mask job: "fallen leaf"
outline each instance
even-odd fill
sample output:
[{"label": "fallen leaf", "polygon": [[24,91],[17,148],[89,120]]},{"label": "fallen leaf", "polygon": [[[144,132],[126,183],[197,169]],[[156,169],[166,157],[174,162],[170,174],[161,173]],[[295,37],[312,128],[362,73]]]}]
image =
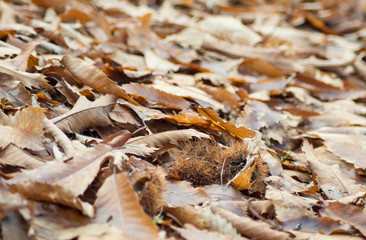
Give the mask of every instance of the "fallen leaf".
[{"label": "fallen leaf", "polygon": [[267,239],[291,239],[287,233],[272,229],[270,225],[264,222],[256,221],[248,217],[240,217],[224,209],[216,207],[212,207],[212,211],[217,214],[224,218],[229,222],[236,228],[238,232],[250,238]]},{"label": "fallen leaf", "polygon": [[328,197],[328,198],[338,200],[346,196],[355,194],[361,190],[361,186],[355,183],[355,181],[348,179],[342,172],[338,165],[328,165],[324,163],[316,157],[314,150],[308,141],[304,141],[302,149],[305,154],[303,158],[307,160],[309,164],[309,169],[316,175],[319,182],[320,187],[323,191]]},{"label": "fallen leaf", "polygon": [[128,101],[140,105],[129,97],[122,88],[121,88],[114,82],[110,79],[99,69],[76,57],[71,56],[67,55],[67,56],[63,57],[62,62],[65,66],[74,76],[85,84],[102,93],[115,95]]},{"label": "fallen leaf", "polygon": [[13,144],[9,144],[7,147],[0,152],[0,163],[12,166],[22,167],[26,169],[32,169],[36,168],[44,163],[43,161],[35,156],[32,155],[25,151],[24,151]]},{"label": "fallen leaf", "polygon": [[109,222],[119,229],[126,235],[127,239],[158,239],[158,228],[152,221],[147,214],[143,212],[143,210],[133,189],[129,182],[125,173],[120,173],[118,174],[114,173],[113,175],[106,179],[104,183],[97,193],[97,199],[95,203],[96,209],[96,217],[95,221],[100,222]]},{"label": "fallen leaf", "polygon": [[54,118],[51,121],[59,128],[66,133],[70,133],[75,132],[79,133],[88,128],[92,127],[112,125],[112,123],[108,116],[108,112],[111,111],[114,105],[113,98],[111,95],[107,95],[98,99],[93,102],[89,101],[86,97],[82,96],[80,97],[71,110],[64,114]]},{"label": "fallen leaf", "polygon": [[242,60],[244,61],[238,66],[238,70],[240,73],[252,75],[252,73],[263,75],[274,78],[281,77],[284,75],[281,71],[276,68],[262,59],[260,58],[249,58],[249,59]]},{"label": "fallen leaf", "polygon": [[110,146],[104,144],[100,144],[92,148],[81,151],[75,151],[72,157],[72,159],[66,162],[55,160],[44,164],[32,170],[24,170],[23,172],[16,175],[8,182],[12,184],[20,184],[31,180],[52,185],[57,185],[69,191],[76,197],[83,194],[84,192],[94,179],[98,172],[102,163],[103,163],[110,153],[112,149]]},{"label": "fallen leaf", "polygon": [[360,207],[348,204],[343,204],[338,202],[334,202],[329,204],[325,211],[328,216],[338,220],[340,220],[347,223],[351,225],[360,231],[365,238],[366,235],[366,227],[365,229],[366,223],[366,215]]},{"label": "fallen leaf", "polygon": [[174,227],[173,229],[179,233],[181,235],[187,240],[210,239],[225,240],[232,240],[233,238],[226,236],[216,232],[212,232],[205,230],[200,230],[190,224],[186,224],[185,223],[184,228],[180,228]]},{"label": "fallen leaf", "polygon": [[231,185],[232,185],[239,190],[243,190],[248,189],[252,186],[253,182],[251,182],[252,174],[256,167],[256,162],[254,162],[252,166],[246,171],[242,171],[238,174],[240,175],[235,176],[233,180],[231,180]]},{"label": "fallen leaf", "polygon": [[168,189],[164,192],[165,202],[168,206],[178,206],[193,205],[197,205],[204,202],[209,200],[210,199],[208,195],[204,190],[197,188],[192,187],[190,183],[189,182],[181,181],[166,180],[165,183]]},{"label": "fallen leaf", "polygon": [[168,93],[162,91],[146,85],[144,84],[130,83],[132,84],[124,84],[123,87],[127,93],[139,95],[145,97],[147,100],[162,106],[180,110],[180,109],[184,109],[189,108],[190,104],[188,101],[181,97]]},{"label": "fallen leaf", "polygon": [[93,207],[89,203],[83,202],[79,199],[70,191],[58,185],[54,185],[50,184],[33,181],[26,181],[28,182],[23,182],[19,184],[12,184],[11,187],[12,190],[19,193],[26,198],[40,201],[44,201],[56,203],[61,204],[67,206],[73,207],[81,211],[86,215],[92,217],[94,216],[94,211]]},{"label": "fallen leaf", "polygon": [[211,120],[214,126],[226,131],[235,137],[237,137],[241,139],[246,138],[254,137],[255,133],[252,131],[244,127],[237,127],[231,122],[225,122],[221,119],[216,111],[208,108],[201,108],[197,107],[196,110],[197,108],[198,113],[205,116],[208,120]]}]

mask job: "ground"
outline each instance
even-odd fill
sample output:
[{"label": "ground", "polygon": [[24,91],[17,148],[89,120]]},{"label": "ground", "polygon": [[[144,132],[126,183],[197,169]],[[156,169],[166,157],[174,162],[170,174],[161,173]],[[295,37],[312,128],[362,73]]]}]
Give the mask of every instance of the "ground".
[{"label": "ground", "polygon": [[1,239],[319,239],[364,239],[366,232],[365,190],[366,184],[366,83],[365,45],[366,41],[366,2],[361,0],[287,0],[210,0],[144,0],[139,1],[63,0],[9,0],[0,2],[0,134],[0,213]]}]

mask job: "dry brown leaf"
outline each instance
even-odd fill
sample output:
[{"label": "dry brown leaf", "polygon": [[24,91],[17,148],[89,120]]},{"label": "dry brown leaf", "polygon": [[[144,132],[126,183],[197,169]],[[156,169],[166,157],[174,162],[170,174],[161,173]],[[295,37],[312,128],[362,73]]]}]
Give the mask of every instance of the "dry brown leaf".
[{"label": "dry brown leaf", "polygon": [[165,199],[165,203],[169,206],[178,206],[193,205],[197,205],[204,202],[209,200],[210,199],[206,192],[204,190],[197,188],[192,187],[192,186],[189,182],[183,181],[178,181],[166,180],[165,183],[167,189],[164,194]]},{"label": "dry brown leaf", "polygon": [[236,127],[234,123],[230,122],[225,122],[221,119],[216,111],[208,108],[201,108],[197,107],[197,111],[202,115],[204,115],[207,119],[212,121],[212,123],[214,126],[226,131],[235,137],[237,137],[241,139],[246,138],[254,137],[256,134],[252,131],[244,127]]},{"label": "dry brown leaf", "polygon": [[260,58],[264,59],[275,67],[281,71],[286,74],[291,74],[294,72],[302,72],[304,69],[304,65],[290,58],[292,57],[285,57],[279,49],[258,47],[254,48],[247,46],[237,44],[233,44],[223,41],[212,43],[205,41],[201,47],[206,50],[214,51],[233,58],[240,58],[244,57],[251,58]]},{"label": "dry brown leaf", "polygon": [[67,136],[51,121],[46,118],[44,118],[44,127],[45,131],[52,135],[56,142],[61,146],[64,151],[66,155],[71,156],[74,150],[73,146],[72,146],[71,142]]},{"label": "dry brown leaf", "polygon": [[366,168],[366,162],[364,157],[366,153],[366,151],[364,148],[364,143],[366,142],[366,138],[363,134],[366,128],[360,127],[340,127],[338,128],[321,128],[318,130],[308,132],[309,135],[315,135],[319,137],[324,140],[324,144],[330,152],[344,160],[349,163],[353,164],[357,168]]},{"label": "dry brown leaf", "polygon": [[238,71],[243,74],[247,74],[251,75],[255,74],[264,75],[275,78],[282,77],[284,74],[279,70],[275,67],[264,60],[260,58],[249,58],[249,59],[242,60],[244,61],[238,66]]},{"label": "dry brown leaf", "polygon": [[178,96],[168,93],[164,92],[144,84],[132,83],[130,84],[124,84],[123,87],[128,94],[133,94],[142,96],[148,100],[149,101],[162,106],[180,110],[189,108],[191,104],[186,100],[182,97]]},{"label": "dry brown leaf", "polygon": [[48,88],[52,87],[47,83],[47,81],[44,76],[38,73],[30,73],[12,70],[4,66],[0,66],[0,72],[7,74],[13,77],[15,79],[13,80],[21,81],[26,87],[31,89],[34,88]]},{"label": "dry brown leaf", "polygon": [[288,231],[295,236],[295,239],[304,240],[302,239],[317,240],[362,240],[364,239],[363,237],[344,235],[346,234],[335,234],[329,235],[318,233],[314,233],[299,231],[291,230],[293,231]]},{"label": "dry brown leaf", "polygon": [[37,136],[38,137],[42,137],[44,132],[43,127],[44,129],[44,124],[43,122],[45,109],[40,108],[31,106],[22,109],[13,116],[9,116],[7,120],[5,121],[1,121],[2,124],[22,129]]},{"label": "dry brown leaf", "polygon": [[295,229],[300,230],[304,232],[306,231],[309,232],[317,232],[325,234],[330,234],[343,231],[350,234],[354,232],[354,231],[351,226],[342,224],[337,220],[335,220],[329,217],[309,217],[305,216],[300,218],[285,222],[282,223],[284,230],[291,230]]},{"label": "dry brown leaf", "polygon": [[111,112],[109,112],[109,117],[113,120],[120,123],[125,124],[130,124],[134,125],[138,127],[141,127],[141,124],[131,112],[130,110],[122,105],[116,104]]},{"label": "dry brown leaf", "polygon": [[[190,224],[186,224],[185,223],[184,228],[180,228],[174,227],[173,229],[176,231],[187,240],[193,240],[206,239],[225,240],[233,240],[233,238],[226,236],[217,232],[209,232],[211,231],[197,229],[197,228]],[[244,240],[244,238],[240,238],[243,240]]]},{"label": "dry brown leaf", "polygon": [[12,143],[21,148],[27,148],[36,151],[41,151],[45,149],[45,148],[40,138],[36,135],[22,129],[14,127],[0,125],[0,131],[2,136],[0,139],[0,148],[3,148],[7,146],[11,143]]},{"label": "dry brown leaf", "polygon": [[92,127],[112,125],[112,123],[108,116],[108,112],[113,109],[112,108],[114,104],[114,99],[110,94],[105,96],[101,97],[93,102],[89,101],[86,97],[82,96],[80,97],[72,109],[66,113],[51,120],[58,128],[67,133],[75,132],[79,133],[88,128]]},{"label": "dry brown leaf", "polygon": [[164,207],[164,212],[173,215],[175,220],[178,220],[178,223],[183,225],[186,224],[191,224],[197,228],[201,230],[208,230],[215,231],[233,239],[240,239],[240,236],[230,223],[228,221],[217,214],[215,214],[208,208],[202,208],[187,205],[183,207]]},{"label": "dry brown leaf", "polygon": [[309,168],[317,177],[320,187],[329,199],[333,199],[338,200],[346,196],[355,194],[361,190],[361,185],[355,183],[355,181],[350,179],[344,174],[342,172],[339,165],[328,165],[324,163],[316,156],[313,148],[308,141],[304,141],[302,149],[304,153],[303,158],[309,163]]},{"label": "dry brown leaf", "polygon": [[44,163],[42,160],[24,151],[13,144],[9,144],[7,147],[0,152],[0,163],[13,166],[22,167],[26,169],[32,169],[36,168]]},{"label": "dry brown leaf", "polygon": [[52,185],[58,185],[63,188],[72,193],[74,197],[82,195],[89,185],[92,182],[99,171],[101,165],[109,155],[112,149],[110,146],[103,144],[99,144],[92,148],[87,149],[83,151],[75,151],[71,160],[67,161],[66,163],[58,160],[48,162],[37,168],[32,170],[24,170],[22,173],[16,174],[10,183],[17,184],[31,180]]},{"label": "dry brown leaf", "polygon": [[238,232],[250,238],[263,239],[276,239],[280,240],[285,239],[291,239],[287,233],[279,231],[272,229],[270,225],[264,222],[254,220],[248,217],[240,217],[233,213],[224,209],[216,207],[212,207],[213,212],[219,215],[224,218],[228,221],[236,228]]},{"label": "dry brown leaf", "polygon": [[337,202],[332,202],[334,203],[330,203],[326,209],[326,212],[328,216],[338,220],[340,220],[347,223],[351,225],[360,231],[365,238],[366,236],[366,214],[361,207],[356,206],[349,204],[344,204]]},{"label": "dry brown leaf", "polygon": [[213,184],[202,187],[201,187],[212,200],[219,201],[244,201],[245,199],[238,190],[233,187],[229,185],[230,186],[225,187],[221,185],[220,185]]},{"label": "dry brown leaf", "polygon": [[107,179],[97,193],[97,199],[95,203],[96,209],[96,222],[107,222],[112,224],[119,229],[126,235],[127,239],[139,239],[143,240],[148,239],[159,239],[158,234],[158,228],[152,221],[149,216],[145,213],[140,205],[137,197],[125,173],[124,172],[117,174],[115,173]]},{"label": "dry brown leaf", "polygon": [[13,106],[17,107],[21,107],[25,105],[32,105],[32,96],[29,92],[29,91],[25,89],[25,87],[23,83],[18,81],[15,81],[13,76],[0,72],[0,77],[1,81],[0,86],[0,98],[3,98],[8,100]]},{"label": "dry brown leaf", "polygon": [[237,124],[241,125],[253,130],[259,130],[263,127],[269,128],[279,122],[284,120],[286,117],[278,112],[271,110],[265,103],[258,101],[252,100],[248,100],[243,112],[239,116],[236,121]]},{"label": "dry brown leaf", "polygon": [[71,56],[67,55],[67,56],[63,57],[62,62],[69,71],[79,80],[85,84],[102,93],[115,95],[128,101],[140,105],[129,97],[124,90],[117,85],[117,83],[108,78],[103,72],[103,71],[99,69],[76,57]]},{"label": "dry brown leaf", "polygon": [[178,115],[173,115],[160,118],[171,122],[175,122],[181,125],[186,126],[194,125],[198,127],[207,128],[209,127],[211,123],[210,121],[203,118],[196,113],[192,112],[186,112],[183,110],[184,111],[180,111]]},{"label": "dry brown leaf", "polygon": [[[302,197],[292,194],[287,191],[275,188],[269,185],[268,184],[266,191],[266,198],[271,200],[275,206],[276,216],[277,219],[282,222],[303,217],[304,215],[313,217],[314,213],[306,210],[312,208],[312,206],[317,204],[317,200],[309,198]],[[276,182],[272,183],[276,186]],[[280,187],[282,186],[277,186]]]},{"label": "dry brown leaf", "polygon": [[22,47],[22,52],[15,58],[13,60],[14,65],[20,70],[25,72],[28,66],[28,62],[31,55],[31,54],[40,43],[38,42],[29,42]]},{"label": "dry brown leaf", "polygon": [[22,182],[19,184],[14,184],[10,186],[12,190],[19,193],[26,198],[41,201],[51,202],[56,203],[75,208],[81,211],[86,215],[92,217],[94,216],[94,209],[89,203],[83,202],[78,198],[70,191],[58,185],[54,185],[30,180],[26,182]]},{"label": "dry brown leaf", "polygon": [[180,140],[181,141],[185,141],[193,138],[193,137],[202,138],[209,138],[209,135],[203,133],[193,129],[185,129],[181,130],[175,130],[157,133],[152,135],[136,137],[132,138],[127,141],[125,146],[128,147],[129,145],[153,147],[160,147],[164,145],[170,143],[168,144],[179,145]]}]

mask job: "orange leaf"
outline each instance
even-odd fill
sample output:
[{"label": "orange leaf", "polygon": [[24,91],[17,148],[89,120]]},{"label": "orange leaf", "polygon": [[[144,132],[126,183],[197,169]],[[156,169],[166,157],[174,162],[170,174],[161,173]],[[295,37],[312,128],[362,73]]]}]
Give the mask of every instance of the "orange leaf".
[{"label": "orange leaf", "polygon": [[240,172],[239,176],[238,174],[232,181],[231,184],[239,190],[243,190],[251,188],[252,182],[250,182],[253,172],[256,166],[256,162],[254,162],[254,164],[246,171]]},{"label": "orange leaf", "polygon": [[203,115],[208,119],[212,121],[213,125],[218,127],[226,131],[235,137],[242,139],[245,138],[250,138],[255,136],[256,134],[252,131],[244,127],[236,127],[234,123],[230,122],[225,122],[221,119],[216,111],[209,108],[201,108],[197,107],[197,111],[202,115]]}]

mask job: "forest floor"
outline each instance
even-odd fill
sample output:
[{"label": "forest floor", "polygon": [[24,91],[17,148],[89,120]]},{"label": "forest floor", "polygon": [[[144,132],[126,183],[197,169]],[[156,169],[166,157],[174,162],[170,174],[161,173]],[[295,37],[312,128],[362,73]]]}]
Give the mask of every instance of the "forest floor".
[{"label": "forest floor", "polygon": [[0,181],[0,239],[142,239],[321,239],[352,240],[366,238],[366,207],[366,1],[358,0],[249,0],[171,0],[120,1],[84,0],[9,0],[0,2]]}]

